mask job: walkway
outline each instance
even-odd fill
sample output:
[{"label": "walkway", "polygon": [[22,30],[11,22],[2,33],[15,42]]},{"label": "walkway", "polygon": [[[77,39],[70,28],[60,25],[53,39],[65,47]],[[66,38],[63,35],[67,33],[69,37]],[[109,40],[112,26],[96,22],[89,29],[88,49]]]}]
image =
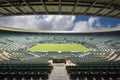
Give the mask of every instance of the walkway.
[{"label": "walkway", "polygon": [[49,79],[47,80],[70,80],[66,70],[65,67],[67,66],[63,63],[57,63],[53,64],[53,69],[51,74],[50,75]]}]

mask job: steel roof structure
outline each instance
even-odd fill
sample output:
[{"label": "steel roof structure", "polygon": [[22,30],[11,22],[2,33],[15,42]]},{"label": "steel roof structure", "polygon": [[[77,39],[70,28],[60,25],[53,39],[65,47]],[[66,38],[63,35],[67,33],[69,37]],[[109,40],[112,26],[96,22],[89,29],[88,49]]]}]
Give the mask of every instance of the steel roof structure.
[{"label": "steel roof structure", "polygon": [[107,17],[120,18],[120,0],[0,0],[0,16],[6,16],[23,15],[35,15],[40,14],[49,15],[47,14],[52,15],[87,15],[98,16]]}]

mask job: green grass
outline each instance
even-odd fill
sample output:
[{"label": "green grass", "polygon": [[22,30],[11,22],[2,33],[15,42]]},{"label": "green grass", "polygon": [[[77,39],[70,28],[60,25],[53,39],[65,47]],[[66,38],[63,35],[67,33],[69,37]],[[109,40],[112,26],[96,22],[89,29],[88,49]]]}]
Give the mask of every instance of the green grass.
[{"label": "green grass", "polygon": [[41,51],[39,52],[44,51],[65,51],[72,52],[70,51],[83,52],[88,52],[89,50],[89,49],[79,44],[39,44],[35,46],[34,46],[31,48],[28,49],[31,51]]}]

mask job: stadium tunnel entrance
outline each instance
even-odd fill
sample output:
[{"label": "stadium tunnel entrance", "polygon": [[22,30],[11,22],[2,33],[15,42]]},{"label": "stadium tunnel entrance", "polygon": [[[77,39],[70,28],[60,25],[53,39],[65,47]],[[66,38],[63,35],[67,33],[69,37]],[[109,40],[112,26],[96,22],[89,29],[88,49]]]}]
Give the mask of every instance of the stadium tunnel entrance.
[{"label": "stadium tunnel entrance", "polygon": [[61,63],[67,66],[73,66],[77,65],[70,60],[68,59],[49,59],[49,61],[48,62],[52,65],[57,64],[61,64]]},{"label": "stadium tunnel entrance", "polygon": [[53,63],[65,63],[66,65],[66,60],[64,59],[53,59],[53,61],[52,59]]}]

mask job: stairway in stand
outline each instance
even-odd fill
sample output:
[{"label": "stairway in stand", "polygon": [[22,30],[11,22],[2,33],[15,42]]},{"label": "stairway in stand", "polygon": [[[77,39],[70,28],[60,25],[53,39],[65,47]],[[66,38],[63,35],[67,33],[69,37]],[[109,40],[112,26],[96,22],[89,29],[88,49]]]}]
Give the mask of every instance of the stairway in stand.
[{"label": "stairway in stand", "polygon": [[51,74],[50,75],[48,80],[70,80],[66,70],[65,67],[66,69],[66,65],[63,63],[57,63],[53,64],[53,69]]}]

